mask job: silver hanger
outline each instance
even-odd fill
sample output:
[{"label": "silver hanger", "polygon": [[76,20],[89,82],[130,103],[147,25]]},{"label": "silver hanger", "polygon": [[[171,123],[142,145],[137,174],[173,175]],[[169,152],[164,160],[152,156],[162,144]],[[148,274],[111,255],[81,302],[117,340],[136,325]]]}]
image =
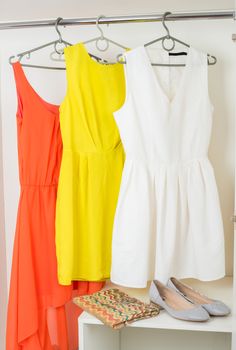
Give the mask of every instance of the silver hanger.
[{"label": "silver hanger", "polygon": [[[95,41],[96,47],[99,51],[106,51],[109,47],[109,45],[110,43],[115,45],[123,49],[127,50],[129,49],[125,46],[104,36],[104,34],[99,24],[99,20],[102,18],[106,18],[105,17],[104,15],[99,15],[96,20],[96,26],[100,33],[100,36],[93,38],[83,42],[85,44],[90,43]],[[105,43],[105,47],[99,47],[99,42],[101,42]]]},{"label": "silver hanger", "polygon": [[[47,47],[53,46],[54,47],[54,51],[50,54],[50,58],[54,61],[62,61],[62,57],[64,50],[65,47],[69,46],[73,45],[72,44],[62,39],[62,36],[58,28],[59,22],[63,19],[60,17],[58,17],[55,22],[55,29],[57,33],[59,38],[57,40],[44,44],[32,49],[25,51],[13,56],[9,57],[9,63],[11,64],[17,60],[21,63],[22,58],[25,57],[30,60],[32,53],[38,51]],[[51,66],[36,65],[34,64],[22,63],[22,66],[36,68],[48,69],[57,70],[63,70],[67,69],[65,67]],[[93,57],[98,60],[100,60],[100,58],[94,55],[90,54]],[[58,58],[55,58],[54,55],[57,55]]]},{"label": "silver hanger", "polygon": [[[175,48],[176,41],[177,42],[189,48],[191,46],[190,45],[170,35],[170,32],[165,22],[166,16],[170,15],[172,13],[170,12],[165,12],[162,19],[162,24],[167,33],[166,35],[151,41],[145,44],[144,43],[144,47],[147,47],[157,42],[161,41],[162,45],[162,48],[170,53],[170,55],[185,55],[188,53],[184,52],[174,53],[170,52]],[[176,64],[168,63],[170,64],[158,63],[150,63],[154,66],[173,67],[182,67],[186,65],[184,64]],[[216,57],[211,55],[207,54],[208,58],[208,65],[212,65],[216,64],[217,61]],[[125,63],[125,60],[122,55],[118,55],[117,57],[117,61],[121,63]],[[166,47],[166,41],[171,41],[172,43],[170,47]]]},{"label": "silver hanger", "polygon": [[[58,28],[58,25],[62,18],[58,17],[56,21],[55,22],[55,29],[58,34],[59,38],[56,40],[39,46],[29,50],[20,53],[9,58],[9,63],[11,64],[17,59],[20,63],[22,59],[25,55],[27,59],[30,59],[32,53],[38,51],[47,47],[51,46],[55,47],[53,53],[55,53],[59,55],[61,55],[62,51],[61,46],[64,46],[63,49],[68,46],[72,45],[68,42],[62,39],[62,36]],[[58,70],[62,70],[66,69],[64,67],[48,66],[36,65],[34,64],[22,63],[22,66],[36,68],[51,69]]]}]

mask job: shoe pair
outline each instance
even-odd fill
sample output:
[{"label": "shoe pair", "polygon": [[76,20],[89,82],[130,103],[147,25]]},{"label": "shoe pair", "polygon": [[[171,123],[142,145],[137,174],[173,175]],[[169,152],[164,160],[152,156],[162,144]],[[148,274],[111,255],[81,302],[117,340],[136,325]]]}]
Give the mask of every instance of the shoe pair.
[{"label": "shoe pair", "polygon": [[173,277],[168,280],[168,281],[166,286],[160,282],[156,280],[152,281],[149,292],[150,299],[152,303],[157,304],[161,309],[165,309],[172,317],[183,320],[192,321],[199,321],[201,322],[209,320],[210,316],[225,316],[230,313],[230,309],[223,302],[216,300],[211,299],[201,294],[195,290]]}]

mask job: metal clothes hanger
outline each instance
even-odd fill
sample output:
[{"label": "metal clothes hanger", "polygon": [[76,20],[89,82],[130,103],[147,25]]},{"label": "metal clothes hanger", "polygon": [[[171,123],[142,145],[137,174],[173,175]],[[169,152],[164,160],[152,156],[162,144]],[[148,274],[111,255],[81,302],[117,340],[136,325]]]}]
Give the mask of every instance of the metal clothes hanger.
[{"label": "metal clothes hanger", "polygon": [[[60,55],[62,54],[62,49],[59,47],[64,46],[63,49],[68,46],[72,46],[71,45],[68,41],[63,40],[60,32],[58,28],[58,25],[62,18],[58,17],[55,23],[55,30],[57,31],[59,38],[56,40],[39,46],[29,50],[20,53],[9,58],[9,63],[12,64],[17,59],[20,63],[22,59],[25,55],[27,59],[30,59],[32,53],[38,51],[47,47],[51,46],[55,47],[53,53],[57,53],[55,54]],[[22,63],[22,66],[35,68],[50,69],[58,70],[62,70],[66,69],[64,67],[50,66],[37,65],[35,64]]]},{"label": "metal clothes hanger", "polygon": [[[21,62],[22,58],[25,57],[30,60],[31,54],[32,53],[38,51],[47,47],[53,46],[54,47],[54,51],[50,54],[50,58],[54,61],[63,61],[62,56],[64,51],[64,47],[71,46],[72,44],[62,39],[62,36],[58,28],[59,22],[63,19],[59,16],[55,22],[55,29],[59,37],[57,40],[44,44],[34,48],[9,57],[9,63],[11,64],[15,62],[16,60],[20,62]],[[67,69],[65,67],[53,66],[46,66],[33,64],[23,63],[21,65],[26,67],[39,68],[46,69],[59,70],[63,70]],[[89,53],[89,54],[97,60],[101,60],[100,58],[96,56]],[[57,57],[53,56],[56,55]]]},{"label": "metal clothes hanger", "polygon": [[[191,46],[190,45],[170,35],[169,29],[168,28],[165,23],[166,16],[170,15],[172,13],[170,12],[165,12],[162,19],[162,23],[167,33],[165,36],[156,39],[144,44],[144,47],[147,47],[157,42],[161,41],[163,49],[169,52],[169,55],[187,55],[187,53],[185,52],[179,52],[177,53],[171,52],[175,47],[176,42],[179,43],[184,46],[189,48]],[[186,65],[184,64],[177,64],[171,63],[167,64],[163,63],[150,63],[154,66],[173,67],[182,67]],[[216,57],[211,55],[207,54],[208,58],[208,65],[212,65],[216,64],[217,60]],[[125,60],[122,55],[117,55],[117,61],[120,63],[125,63]],[[169,47],[166,46],[166,41],[171,41],[172,45]]]},{"label": "metal clothes hanger", "polygon": [[[129,48],[109,38],[105,37],[103,32],[99,24],[99,20],[102,18],[106,18],[105,17],[104,15],[99,15],[96,20],[96,26],[100,33],[100,36],[87,40],[83,42],[85,44],[90,43],[95,41],[96,47],[98,50],[103,52],[107,50],[109,47],[109,45],[110,43],[121,48],[125,50],[128,50]],[[101,42],[105,43],[105,46],[100,48],[99,43],[103,43]]]}]

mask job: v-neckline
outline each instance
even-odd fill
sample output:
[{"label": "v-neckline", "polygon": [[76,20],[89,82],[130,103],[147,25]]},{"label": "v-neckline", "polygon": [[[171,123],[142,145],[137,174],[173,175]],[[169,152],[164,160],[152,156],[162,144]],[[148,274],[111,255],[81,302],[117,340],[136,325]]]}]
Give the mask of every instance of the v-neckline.
[{"label": "v-neckline", "polygon": [[190,63],[190,57],[192,53],[192,49],[191,45],[188,49],[188,52],[185,63],[184,70],[181,75],[178,85],[174,94],[172,98],[169,97],[161,85],[160,81],[157,76],[153,68],[150,57],[144,44],[141,48],[143,52],[147,62],[150,69],[150,72],[156,86],[157,86],[161,93],[164,97],[169,105],[173,104],[177,98],[180,92],[187,73],[189,69]]}]

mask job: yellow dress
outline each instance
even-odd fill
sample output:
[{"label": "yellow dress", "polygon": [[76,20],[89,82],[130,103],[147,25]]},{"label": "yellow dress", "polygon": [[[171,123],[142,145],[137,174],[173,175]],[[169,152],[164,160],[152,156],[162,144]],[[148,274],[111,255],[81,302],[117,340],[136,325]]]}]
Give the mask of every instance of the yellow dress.
[{"label": "yellow dress", "polygon": [[67,285],[73,280],[101,281],[110,277],[111,257],[111,246],[113,222],[117,202],[124,159],[124,152],[118,129],[113,116],[113,112],[121,107],[125,98],[125,89],[124,68],[122,64],[117,63],[108,65],[99,63],[93,60],[88,53],[82,42],[65,49],[65,54],[67,78],[67,92],[64,100],[60,107],[60,121],[63,144],[63,153],[59,179],[56,212],[56,247],[58,266],[58,276],[60,284]]}]

